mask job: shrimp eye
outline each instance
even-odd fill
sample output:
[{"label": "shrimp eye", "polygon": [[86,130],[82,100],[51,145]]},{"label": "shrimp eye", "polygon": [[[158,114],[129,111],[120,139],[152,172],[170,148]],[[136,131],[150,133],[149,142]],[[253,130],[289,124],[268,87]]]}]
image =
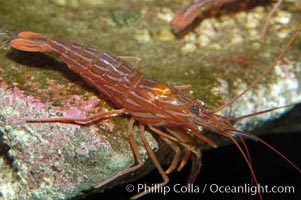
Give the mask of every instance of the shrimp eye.
[{"label": "shrimp eye", "polygon": [[203,106],[206,106],[206,101],[201,97],[200,97],[196,99],[199,104]]},{"label": "shrimp eye", "polygon": [[193,105],[190,107],[190,111],[196,114],[200,113],[199,112],[199,107],[197,105]]}]

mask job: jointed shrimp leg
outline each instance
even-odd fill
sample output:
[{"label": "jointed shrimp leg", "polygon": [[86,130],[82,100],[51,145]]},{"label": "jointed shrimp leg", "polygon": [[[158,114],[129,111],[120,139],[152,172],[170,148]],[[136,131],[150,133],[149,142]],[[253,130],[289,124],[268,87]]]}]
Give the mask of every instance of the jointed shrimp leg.
[{"label": "jointed shrimp leg", "polygon": [[191,145],[182,141],[181,141],[174,137],[169,135],[158,129],[152,126],[148,125],[149,128],[163,138],[166,138],[172,141],[176,142],[180,144],[186,148],[188,149],[195,154],[195,155],[200,156],[200,153]]},{"label": "jointed shrimp leg", "polygon": [[[196,158],[201,158],[201,155],[199,151],[197,151],[197,147],[195,145],[185,142],[187,138],[181,138],[181,140],[177,140],[179,139],[162,132],[162,131],[151,126],[148,126],[151,130],[160,135],[162,139],[166,139],[163,141],[168,141],[167,143],[175,152],[175,154],[172,162],[169,167],[165,172],[167,174],[171,173],[176,167],[177,167],[177,171],[180,171],[186,164],[188,160],[191,156],[191,152]],[[199,159],[195,159],[192,164],[196,166],[192,166],[192,170],[189,176],[188,183],[192,183],[196,177],[199,171],[201,164],[201,160]],[[180,155],[180,151],[178,151],[179,147],[176,145],[172,143],[172,141],[180,144],[185,148],[185,152],[182,158],[182,159],[181,163],[177,166]],[[168,132],[175,134],[173,131],[168,129]]]},{"label": "jointed shrimp leg", "polygon": [[192,162],[191,165],[190,173],[188,178],[187,180],[187,184],[191,184],[194,183],[195,180],[200,170],[202,164],[202,160],[201,157],[196,157],[198,156],[192,155],[190,156],[190,152],[188,150],[189,156],[187,159],[188,161],[189,157],[190,157]]},{"label": "jointed shrimp leg", "polygon": [[[136,159],[138,163],[134,166],[128,169],[126,169],[116,174],[112,177],[103,182],[102,182],[98,185],[97,185],[93,188],[99,188],[116,179],[123,176],[124,175],[132,172],[136,170],[144,164],[144,160],[143,162],[141,155],[139,153],[138,148],[133,135],[133,125],[135,121],[132,117],[129,124],[129,131],[128,129],[130,143]],[[153,188],[157,188],[163,186],[168,183],[169,179],[168,177],[162,168],[156,156],[152,150],[148,142],[144,132],[144,128],[145,126],[140,124],[139,126],[140,130],[140,134],[145,147],[150,157],[163,178],[163,182],[157,185],[152,186],[150,189],[140,193],[132,197],[132,199],[135,199],[140,197],[150,191],[153,191]]]},{"label": "jointed shrimp leg", "polygon": [[165,138],[162,138],[165,143],[171,148],[174,150],[175,154],[173,160],[170,165],[168,169],[166,170],[165,171],[166,174],[170,174],[177,166],[179,161],[181,151],[180,150],[180,149],[176,144],[169,140]]},{"label": "jointed shrimp leg", "polygon": [[186,164],[190,157],[191,153],[189,150],[189,149],[186,148],[185,151],[184,155],[180,164],[177,168],[177,171],[183,170],[182,169]]},{"label": "jointed shrimp leg", "polygon": [[69,123],[73,123],[83,125],[87,125],[95,121],[97,121],[103,119],[107,117],[110,117],[117,114],[121,114],[126,113],[125,109],[119,109],[115,110],[106,112],[102,112],[86,118],[51,118],[33,119],[27,119],[26,122],[52,122]]},{"label": "jointed shrimp leg", "polygon": [[144,163],[144,162],[139,152],[136,141],[135,141],[133,133],[133,127],[135,120],[132,118],[131,118],[129,123],[128,132],[130,143],[132,149],[134,153],[135,158],[137,162],[137,164],[129,168],[119,172],[110,178],[106,180],[95,186],[94,187],[95,189],[99,188],[124,175],[132,172],[140,168]]},{"label": "jointed shrimp leg", "polygon": [[151,147],[149,144],[145,135],[144,128],[145,126],[140,124],[140,134],[145,147],[146,147],[147,153],[148,151],[149,156],[152,160],[157,169],[161,175],[163,179],[163,182],[156,184],[149,189],[150,190],[145,190],[145,191],[136,195],[130,198],[134,199],[138,198],[144,195],[150,191],[154,191],[156,189],[165,185],[169,182],[169,179],[167,175],[164,171],[161,165]]}]

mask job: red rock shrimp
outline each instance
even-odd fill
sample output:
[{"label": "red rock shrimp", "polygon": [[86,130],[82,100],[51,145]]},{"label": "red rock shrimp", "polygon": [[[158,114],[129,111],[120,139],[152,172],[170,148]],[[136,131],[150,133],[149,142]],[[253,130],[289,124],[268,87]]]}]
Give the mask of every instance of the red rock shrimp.
[{"label": "red rock shrimp", "polygon": [[[49,53],[58,55],[68,66],[73,71],[77,73],[87,82],[94,87],[102,94],[115,104],[118,109],[100,113],[86,119],[62,118],[28,120],[30,122],[59,122],[85,124],[118,114],[127,114],[131,116],[128,128],[128,133],[131,146],[137,162],[136,165],[122,171],[94,187],[99,188],[116,179],[123,175],[134,171],[143,165],[144,161],[139,153],[133,134],[133,127],[135,122],[139,122],[140,135],[144,145],[151,159],[164,180],[158,185],[161,187],[168,183],[169,179],[167,175],[176,169],[179,171],[184,167],[190,158],[192,161],[191,171],[188,179],[188,183],[193,183],[200,169],[201,163],[201,157],[199,147],[199,141],[203,141],[215,148],[218,147],[216,143],[202,133],[203,129],[208,130],[226,137],[230,139],[237,147],[248,165],[252,175],[252,178],[256,184],[257,180],[251,164],[243,138],[245,136],[253,138],[267,146],[283,158],[301,173],[299,168],[281,153],[258,137],[250,133],[235,129],[229,120],[237,120],[251,115],[231,118],[215,114],[234,102],[251,89],[274,67],[276,63],[283,55],[295,38],[301,29],[301,25],[296,32],[271,65],[243,92],[235,98],[214,110],[210,110],[204,106],[202,99],[193,99],[181,91],[188,88],[188,86],[171,86],[159,81],[150,79],[142,75],[137,69],[142,61],[137,58],[121,57],[107,51],[102,51],[98,50],[94,47],[73,43],[54,37],[31,32],[19,32],[18,38],[11,40],[10,45],[17,49],[25,51]],[[174,158],[167,170],[164,170],[150,146],[144,133],[146,127],[156,134],[169,146],[175,151]],[[133,198],[137,198],[148,192],[158,188],[157,184],[149,189],[151,190],[136,194]],[[135,59],[136,63],[136,69],[125,61],[131,59]],[[180,161],[181,151],[179,146],[183,147],[185,153]],[[234,135],[235,132],[238,138],[244,145],[240,145]],[[267,111],[250,114],[255,115],[263,113]]]},{"label": "red rock shrimp", "polygon": [[[213,7],[219,8],[223,5],[225,4],[234,2],[236,0],[191,0],[191,1],[188,6],[184,8],[179,12],[176,15],[169,24],[175,33],[178,33],[182,31],[188,27],[197,17],[199,15],[200,11],[203,7],[209,3]],[[266,18],[265,22],[262,29],[262,38],[265,38],[270,21],[272,17],[283,2],[283,0],[277,0],[277,2],[273,7]]]}]

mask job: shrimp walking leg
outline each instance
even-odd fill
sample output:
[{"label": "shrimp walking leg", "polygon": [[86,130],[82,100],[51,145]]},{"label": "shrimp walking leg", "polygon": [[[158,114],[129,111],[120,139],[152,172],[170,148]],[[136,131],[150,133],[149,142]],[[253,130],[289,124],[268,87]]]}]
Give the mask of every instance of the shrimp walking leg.
[{"label": "shrimp walking leg", "polygon": [[188,157],[190,157],[192,162],[189,176],[187,180],[187,184],[191,184],[194,183],[194,182],[196,178],[199,173],[200,169],[202,165],[202,161],[201,157],[197,157],[194,155],[190,156]]},{"label": "shrimp walking leg", "polygon": [[181,141],[174,137],[169,135],[158,129],[152,126],[148,126],[149,128],[163,138],[166,138],[172,141],[176,142],[180,144],[184,147],[188,149],[194,153],[194,154],[199,155],[200,153],[191,145],[182,141]]},{"label": "shrimp walking leg", "polygon": [[176,144],[169,140],[165,138],[162,138],[167,145],[174,150],[175,154],[173,159],[169,167],[165,172],[167,174],[169,174],[176,168],[179,161],[180,155],[181,152],[179,147]]},{"label": "shrimp walking leg", "polygon": [[82,125],[86,125],[90,124],[95,121],[96,121],[109,117],[113,116],[111,115],[121,114],[125,113],[125,109],[117,109],[119,110],[115,110],[106,112],[102,112],[86,118],[53,118],[35,119],[27,119],[26,122],[52,122],[69,123],[73,123]]},{"label": "shrimp walking leg", "polygon": [[132,149],[134,153],[135,158],[137,162],[137,164],[129,168],[122,171],[121,171],[105,181],[93,187],[96,189],[101,187],[121,177],[126,174],[130,173],[140,168],[144,163],[144,162],[139,152],[137,144],[134,138],[133,131],[133,127],[135,120],[132,118],[131,118],[129,123],[128,132],[130,143]]},{"label": "shrimp walking leg", "polygon": [[189,149],[185,149],[185,152],[181,162],[177,169],[177,171],[181,171],[184,166],[185,166],[187,162],[190,157],[191,153],[190,153]]},{"label": "shrimp walking leg", "polygon": [[145,135],[144,128],[145,126],[140,124],[140,134],[145,147],[146,147],[147,153],[148,151],[149,156],[152,160],[157,169],[161,175],[163,179],[163,182],[156,184],[149,189],[150,190],[145,190],[145,191],[136,195],[131,198],[133,198],[135,199],[140,197],[151,191],[153,191],[156,189],[165,185],[169,182],[169,179],[167,175],[164,171],[161,165],[151,147],[149,144]]}]

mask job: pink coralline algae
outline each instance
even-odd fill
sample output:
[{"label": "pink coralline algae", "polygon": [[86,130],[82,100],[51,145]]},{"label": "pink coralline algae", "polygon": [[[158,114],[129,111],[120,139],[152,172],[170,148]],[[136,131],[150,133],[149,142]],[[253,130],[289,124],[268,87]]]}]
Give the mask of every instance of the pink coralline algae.
[{"label": "pink coralline algae", "polygon": [[[118,135],[125,131],[114,128],[114,124],[112,119],[108,119],[85,126],[67,123],[30,123],[25,121],[29,119],[50,118],[55,117],[83,119],[96,113],[110,109],[108,106],[95,95],[87,92],[82,95],[80,93],[81,89],[73,83],[62,85],[55,80],[47,79],[46,83],[47,87],[43,86],[27,72],[21,77],[27,79],[25,85],[18,81],[12,82],[7,82],[5,76],[0,78],[0,135],[2,139],[0,145],[6,147],[6,157],[10,159],[11,165],[0,166],[1,169],[11,170],[10,173],[14,174],[14,179],[0,173],[0,178],[4,180],[9,187],[14,188],[13,193],[17,196],[20,191],[29,199],[35,196],[41,199],[54,199],[71,198],[79,195],[82,190],[88,190],[124,168],[129,167],[134,164],[133,156],[127,139],[117,141],[112,145],[109,139],[118,137]],[[1,72],[5,72],[5,68],[1,68]],[[56,106],[55,102],[60,102]],[[124,152],[125,156],[120,155]],[[111,163],[120,163],[118,165]]]}]

